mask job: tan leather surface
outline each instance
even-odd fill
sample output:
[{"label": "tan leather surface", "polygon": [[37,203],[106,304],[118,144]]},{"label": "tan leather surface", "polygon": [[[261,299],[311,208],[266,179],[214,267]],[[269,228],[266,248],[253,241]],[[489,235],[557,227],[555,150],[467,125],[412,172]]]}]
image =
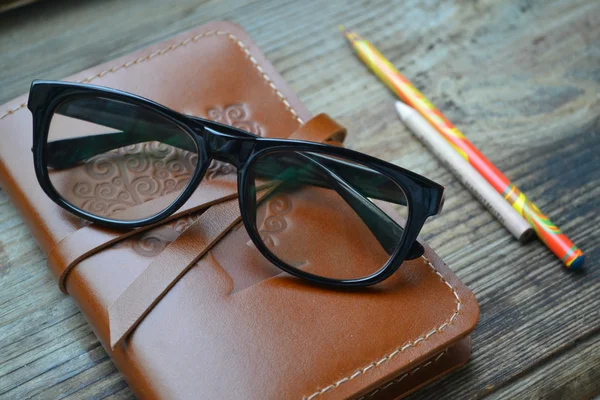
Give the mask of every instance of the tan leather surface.
[{"label": "tan leather surface", "polygon": [[[475,298],[428,246],[424,257],[404,264],[394,276],[378,286],[362,290],[333,290],[315,286],[283,274],[262,257],[239,224],[181,277],[139,324],[125,343],[111,351],[108,309],[172,241],[176,240],[195,218],[196,214],[177,218],[112,245],[80,261],[68,274],[65,286],[138,397],[145,399],[230,398],[337,398],[360,397],[391,381],[404,371],[411,371],[468,335],[478,319],[478,307]],[[142,95],[185,113],[212,118],[269,137],[287,137],[309,118],[309,114],[241,28],[228,23],[212,23],[69,78],[114,87]],[[84,224],[51,202],[40,189],[34,175],[31,157],[31,115],[21,106],[25,96],[2,107],[0,125],[0,133],[9,145],[0,147],[0,181],[32,230],[46,254],[65,238],[65,245],[49,261],[57,278],[79,257],[114,236],[90,226],[78,231]],[[395,396],[463,362],[468,352],[464,346],[447,362],[427,365],[434,374],[398,390]],[[209,184],[219,182],[231,173],[227,165],[214,164],[206,177]],[[300,215],[292,205],[289,214],[275,216],[291,227]],[[315,252],[329,252],[326,236],[315,238]],[[80,242],[67,239],[75,232],[86,232]],[[359,257],[365,256],[349,245],[346,253]],[[196,198],[196,206],[207,199]],[[266,234],[277,235],[286,230]]]}]

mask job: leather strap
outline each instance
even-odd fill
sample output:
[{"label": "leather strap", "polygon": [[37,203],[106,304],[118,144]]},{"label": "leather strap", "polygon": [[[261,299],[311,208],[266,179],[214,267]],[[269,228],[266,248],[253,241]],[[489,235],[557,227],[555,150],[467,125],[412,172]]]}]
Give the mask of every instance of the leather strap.
[{"label": "leather strap", "polygon": [[[79,229],[56,244],[48,254],[48,264],[58,282],[60,290],[66,294],[66,279],[70,271],[79,263],[85,259],[114,244],[129,237],[192,212],[206,208],[214,204],[237,197],[237,191],[234,189],[207,187],[206,190],[197,190],[179,210],[168,218],[156,224],[125,231],[116,230],[93,224],[88,225]],[[131,208],[126,211],[133,213],[140,207],[145,207],[151,201]]]},{"label": "leather strap", "polygon": [[321,113],[309,120],[290,136],[289,139],[310,141],[317,142],[323,142],[327,143],[334,142],[341,144],[345,139],[347,132],[345,128],[339,124],[325,113]]},{"label": "leather strap", "polygon": [[205,212],[185,231],[175,240],[176,245],[169,245],[144,271],[140,277],[136,278],[109,308],[110,343],[113,349],[131,332],[170,289],[188,270],[208,252],[210,248],[236,224],[241,220],[237,198],[212,206]]},{"label": "leather strap", "polygon": [[[214,205],[197,219],[181,236],[167,246],[163,251],[125,290],[109,308],[110,343],[113,349],[127,337],[176,282],[223,236],[241,219],[238,204],[234,201],[229,201],[220,204]],[[346,130],[325,114],[319,114],[297,130],[290,138],[296,139],[317,138],[324,142],[344,140]],[[266,195],[266,190],[260,196]],[[180,262],[185,259],[185,263]]]}]

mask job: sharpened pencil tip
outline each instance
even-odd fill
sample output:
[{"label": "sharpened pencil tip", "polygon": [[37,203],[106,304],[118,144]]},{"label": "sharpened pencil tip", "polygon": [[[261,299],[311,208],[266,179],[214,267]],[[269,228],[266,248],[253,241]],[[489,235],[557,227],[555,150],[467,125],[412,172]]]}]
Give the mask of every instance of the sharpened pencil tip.
[{"label": "sharpened pencil tip", "polygon": [[340,24],[341,25],[338,25],[339,30],[343,33],[347,40],[353,43],[357,41],[362,39],[358,34],[350,30],[346,29],[344,25]]},{"label": "sharpened pencil tip", "polygon": [[395,107],[398,114],[403,121],[410,116],[411,112],[415,111],[414,110],[413,108],[400,101],[396,101],[395,103]]}]

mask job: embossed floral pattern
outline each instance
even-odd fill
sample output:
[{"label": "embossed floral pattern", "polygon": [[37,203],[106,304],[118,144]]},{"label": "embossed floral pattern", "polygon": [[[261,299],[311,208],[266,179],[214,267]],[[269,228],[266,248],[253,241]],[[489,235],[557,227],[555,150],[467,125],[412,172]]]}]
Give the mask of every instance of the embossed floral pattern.
[{"label": "embossed floral pattern", "polygon": [[[61,190],[68,201],[77,207],[97,215],[112,216],[121,211],[171,193],[183,190],[189,181],[198,162],[197,155],[159,142],[146,142],[117,149],[95,157],[80,168],[85,171],[77,171],[78,176],[74,185],[68,190]],[[258,123],[250,120],[248,107],[243,104],[235,104],[224,107],[218,106],[210,108],[207,113],[209,119],[226,124],[260,135],[262,130]],[[230,164],[213,160],[208,168],[205,179],[212,180],[219,177],[234,174],[236,169]],[[73,180],[73,176],[67,176],[67,181]]]},{"label": "embossed floral pattern", "polygon": [[78,179],[71,192],[67,194],[67,200],[76,206],[98,215],[110,216],[131,207],[184,189],[195,169],[198,159],[197,154],[176,148],[157,142],[145,142],[117,149],[95,157],[81,167],[87,179]]},{"label": "embossed floral pattern", "polygon": [[267,215],[266,215],[262,225],[259,229],[259,234],[263,242],[269,247],[277,246],[279,243],[277,239],[276,234],[285,230],[288,224],[284,216],[292,210],[292,202],[290,197],[286,195],[279,195],[270,199],[269,199],[266,205],[267,211]]},{"label": "embossed floral pattern", "polygon": [[250,132],[259,136],[262,136],[262,130],[259,124],[249,119],[249,112],[246,105],[242,104],[234,104],[222,108],[217,106],[210,109],[207,111],[208,118],[214,121],[228,125]]},{"label": "embossed floral pattern", "polygon": [[[114,182],[115,178],[119,184],[123,187],[122,176],[134,175],[133,186],[144,190],[140,198],[138,190],[138,200],[147,199],[183,189],[193,172],[197,162],[197,156],[159,143],[151,142],[120,149],[113,155],[99,157],[87,173],[94,183],[101,185],[105,182]],[[172,242],[194,222],[198,215],[190,215],[165,224],[121,242],[113,247],[129,247],[140,255],[147,257],[156,257]],[[261,127],[255,122],[249,120],[249,112],[246,105],[237,104],[224,107],[212,107],[207,113],[209,119],[243,129],[258,135],[262,133]],[[210,180],[237,172],[231,164],[213,160],[208,168],[205,178]],[[112,193],[109,199],[114,200],[107,208],[113,212],[135,204],[135,197],[125,200]],[[275,233],[271,228],[278,224],[274,219],[283,218],[279,215],[273,215],[274,220],[265,227],[267,235]],[[79,190],[90,194],[102,189],[95,187],[80,187]],[[273,210],[281,210],[283,205],[279,204],[273,206]],[[87,206],[94,206],[93,198],[85,198],[92,202]],[[147,156],[145,152],[150,152],[151,156]],[[144,158],[151,160],[145,163]]]},{"label": "embossed floral pattern", "polygon": [[208,168],[204,179],[212,180],[220,176],[224,176],[232,174],[236,172],[236,170],[234,166],[228,163],[223,162],[216,160],[212,160]]}]

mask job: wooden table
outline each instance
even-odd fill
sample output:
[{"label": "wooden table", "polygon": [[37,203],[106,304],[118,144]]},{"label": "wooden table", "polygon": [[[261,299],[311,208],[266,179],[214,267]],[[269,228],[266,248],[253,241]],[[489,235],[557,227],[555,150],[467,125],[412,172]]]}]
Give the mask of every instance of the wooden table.
[{"label": "wooden table", "polygon": [[[406,1],[393,3],[387,0],[359,1],[182,1],[175,5],[160,0],[45,1],[0,15],[0,104],[27,91],[32,78],[58,79],[211,20],[233,20],[246,29],[312,112],[327,112],[349,128],[348,146],[397,163],[444,184],[448,191],[444,214],[427,223],[422,234],[474,292],[481,305],[481,319],[473,335],[473,358],[466,367],[414,394],[414,399],[523,398],[590,398],[600,394],[600,93],[600,2],[592,0],[534,1]],[[61,294],[45,265],[45,260],[13,205],[0,190],[0,398],[129,399],[133,396],[70,298]],[[335,27],[343,22],[371,40],[502,170],[548,214],[587,255],[587,269],[581,273],[568,272],[539,241],[521,246],[405,129],[393,111],[393,97],[355,58]]]}]

